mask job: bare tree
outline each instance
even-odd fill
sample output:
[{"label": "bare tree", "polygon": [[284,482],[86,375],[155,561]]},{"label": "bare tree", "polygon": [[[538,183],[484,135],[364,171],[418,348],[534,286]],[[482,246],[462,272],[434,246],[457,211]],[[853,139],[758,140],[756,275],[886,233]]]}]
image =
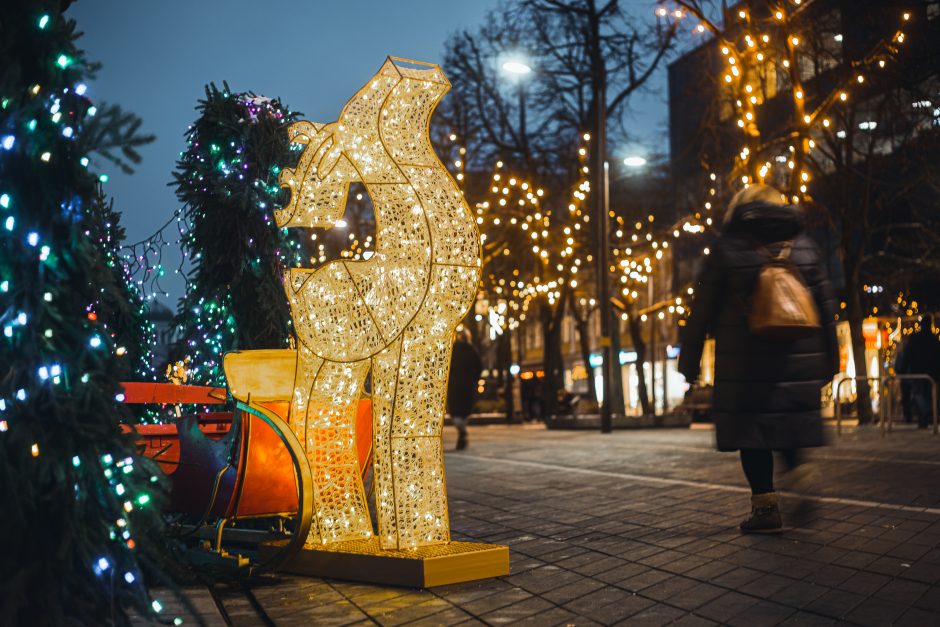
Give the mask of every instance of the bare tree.
[{"label": "bare tree", "polygon": [[[924,83],[899,86],[891,76],[881,76],[864,98],[857,98],[834,112],[832,125],[822,134],[819,151],[814,155],[813,165],[824,173],[813,188],[814,196],[835,234],[845,287],[845,315],[850,325],[857,376],[865,376],[865,341],[862,331],[863,320],[871,313],[862,300],[867,286],[886,283],[894,295],[927,278],[940,278],[940,213],[936,210],[940,199],[936,185],[940,130],[935,124],[934,105],[923,106],[937,90],[936,77]],[[858,408],[861,420],[870,421],[870,403],[860,379]]]},{"label": "bare tree", "polygon": [[[768,181],[787,191],[793,200],[806,203],[817,222],[826,224],[834,236],[845,286],[846,312],[851,330],[861,422],[869,422],[872,417],[864,354],[862,292],[868,260],[888,260],[883,248],[889,242],[903,242],[916,233],[927,236],[933,228],[919,222],[917,227],[897,228],[894,216],[883,211],[885,180],[880,180],[886,164],[899,164],[915,154],[905,148],[931,126],[911,103],[930,101],[915,94],[928,88],[937,65],[930,62],[929,46],[921,45],[912,54],[906,41],[912,12],[888,3],[868,2],[853,4],[807,0],[778,3],[750,0],[733,5],[699,0],[669,0],[678,17],[692,16],[698,23],[695,29],[715,36],[714,47],[722,53],[719,74],[711,78],[718,84],[718,117],[709,123],[738,137],[740,147],[737,156],[724,155],[728,163],[711,165],[724,174],[722,185],[728,195],[742,185]],[[894,264],[904,266],[916,260],[903,257],[904,244],[894,249]],[[922,259],[934,250],[922,245],[915,256]],[[911,75],[911,67],[919,67],[919,76]],[[926,19],[922,2],[918,14]]]},{"label": "bare tree", "polygon": [[[516,0],[491,13],[485,25],[475,31],[460,31],[448,44],[444,62],[453,83],[455,107],[444,116],[462,121],[467,135],[467,164],[479,170],[498,159],[530,180],[542,181],[551,199],[559,199],[576,189],[586,197],[588,189],[581,189],[580,178],[589,173],[596,179],[588,187],[601,190],[597,177],[602,174],[607,146],[591,144],[591,165],[575,162],[570,152],[587,130],[590,137],[606,135],[608,118],[620,130],[629,97],[641,88],[666,56],[675,26],[630,19],[616,0],[610,0],[600,6],[593,0],[545,1]],[[549,411],[554,409],[563,366],[560,349],[561,322],[573,297],[572,268],[582,271],[595,261],[596,235],[586,211],[568,212],[562,203],[550,201],[550,247],[573,240],[572,251],[565,258],[548,259],[538,284],[528,286],[534,293],[545,344],[545,369],[547,385],[543,400]],[[504,61],[523,58],[533,70],[531,78],[513,80],[500,72]],[[590,285],[585,272],[575,282],[582,292]],[[587,332],[587,324],[578,324],[579,332]]]}]

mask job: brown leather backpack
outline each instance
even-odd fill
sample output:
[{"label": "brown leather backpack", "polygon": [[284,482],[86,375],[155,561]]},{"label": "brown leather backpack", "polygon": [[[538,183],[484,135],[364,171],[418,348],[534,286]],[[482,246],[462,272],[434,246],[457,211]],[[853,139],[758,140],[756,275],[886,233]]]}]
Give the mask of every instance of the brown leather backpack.
[{"label": "brown leather backpack", "polygon": [[819,315],[815,302],[799,271],[789,259],[792,242],[788,241],[784,243],[780,253],[775,255],[764,247],[758,249],[767,259],[759,274],[751,299],[748,321],[750,330],[753,334],[773,339],[794,339],[811,335],[821,328]]}]

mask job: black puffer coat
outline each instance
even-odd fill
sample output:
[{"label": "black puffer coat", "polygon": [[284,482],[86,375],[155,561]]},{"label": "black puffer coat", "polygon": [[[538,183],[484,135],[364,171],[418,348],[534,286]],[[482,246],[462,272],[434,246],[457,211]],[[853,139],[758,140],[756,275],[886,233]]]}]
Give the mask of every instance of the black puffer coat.
[{"label": "black puffer coat", "polygon": [[447,410],[450,415],[466,417],[473,413],[474,397],[482,370],[482,364],[476,349],[469,343],[459,339],[453,346],[448,383],[447,396]]},{"label": "black puffer coat", "polygon": [[[715,378],[713,412],[718,450],[731,451],[742,448],[783,449],[823,445],[820,409],[822,388],[838,371],[838,348],[835,330],[836,305],[817,247],[804,231],[802,213],[798,207],[754,202],[738,207],[708,256],[694,296],[691,315],[683,332],[678,369],[690,383],[698,377],[706,333],[716,339]],[[774,254],[782,248],[778,242],[793,240],[789,257],[799,270],[818,307],[822,329],[812,336],[795,340],[772,340],[752,335],[748,329],[747,308],[766,257],[758,248],[765,245]]]}]

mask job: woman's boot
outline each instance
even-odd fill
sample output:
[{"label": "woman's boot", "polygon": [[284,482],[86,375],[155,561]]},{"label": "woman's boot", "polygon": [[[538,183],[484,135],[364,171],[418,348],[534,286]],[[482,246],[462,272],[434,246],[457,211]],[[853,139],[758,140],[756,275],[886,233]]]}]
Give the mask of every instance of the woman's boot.
[{"label": "woman's boot", "polygon": [[783,529],[778,503],[778,495],[775,491],[751,496],[752,509],[750,516],[739,525],[741,533],[761,533],[766,534],[781,533]]}]

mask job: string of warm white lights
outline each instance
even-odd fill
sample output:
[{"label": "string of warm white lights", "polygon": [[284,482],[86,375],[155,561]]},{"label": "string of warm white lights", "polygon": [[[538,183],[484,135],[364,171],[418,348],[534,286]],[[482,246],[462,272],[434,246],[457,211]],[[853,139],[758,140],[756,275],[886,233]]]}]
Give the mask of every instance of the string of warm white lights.
[{"label": "string of warm white lights", "polygon": [[[590,134],[584,133],[577,151],[579,177],[572,186],[565,213],[555,214],[547,207],[545,191],[537,188],[523,176],[509,173],[501,160],[495,163],[484,198],[476,203],[476,219],[481,231],[484,257],[484,270],[481,288],[488,310],[485,315],[490,325],[499,326],[499,331],[517,328],[526,318],[533,300],[542,297],[553,307],[562,296],[562,289],[578,290],[582,282],[578,277],[586,270],[591,271],[594,245],[589,230],[591,217],[587,205],[590,190],[590,174],[587,159]],[[640,223],[627,235],[623,217],[610,210],[609,218],[616,223],[615,238],[620,241],[613,249],[614,260],[609,270],[626,298],[632,303],[640,297],[638,286],[648,283],[654,265],[670,247],[670,241],[683,236],[703,234],[712,223],[712,217],[698,213],[681,220],[660,233],[652,230],[652,215],[647,224]],[[682,315],[688,312],[684,300],[691,292],[684,286],[680,294],[670,297],[661,310]],[[578,304],[590,313],[596,306],[596,299],[589,290],[578,294]],[[463,159],[455,159],[451,171],[462,182]],[[448,137],[456,144],[458,136],[452,132]],[[705,212],[710,212],[711,203],[707,201]]]},{"label": "string of warm white lights", "polygon": [[483,254],[483,292],[492,296],[493,302],[489,318],[505,329],[513,329],[524,319],[528,304],[544,277],[544,260],[548,253],[545,244],[548,236],[549,216],[542,206],[544,191],[528,181],[505,172],[505,164],[499,160],[495,165],[484,200],[476,204],[476,220],[480,229]]},{"label": "string of warm white lights", "polygon": [[[766,16],[757,14],[742,5],[726,14],[724,29],[707,17],[697,2],[686,0],[667,0],[676,7],[672,12],[662,5],[656,12],[661,18],[674,17],[677,21],[689,16],[699,21],[694,30],[700,33],[708,32],[714,36],[726,65],[720,80],[728,91],[743,142],[729,174],[730,182],[744,186],[774,178],[781,179],[794,203],[806,199],[813,166],[808,157],[816,147],[816,136],[832,130],[831,109],[848,100],[851,90],[865,87],[867,73],[885,68],[888,62],[897,55],[905,39],[905,32],[899,28],[890,39],[879,41],[864,57],[852,62],[849,74],[827,93],[814,96],[815,107],[806,105],[809,98],[803,86],[803,67],[812,67],[812,60],[801,32],[810,7],[817,4],[811,0],[791,0],[772,3]],[[766,100],[777,95],[777,72],[784,74],[795,121],[792,130],[781,134],[762,134],[756,110]],[[901,24],[910,21],[911,14],[903,12]],[[841,35],[836,35],[836,41],[841,42]]]}]

